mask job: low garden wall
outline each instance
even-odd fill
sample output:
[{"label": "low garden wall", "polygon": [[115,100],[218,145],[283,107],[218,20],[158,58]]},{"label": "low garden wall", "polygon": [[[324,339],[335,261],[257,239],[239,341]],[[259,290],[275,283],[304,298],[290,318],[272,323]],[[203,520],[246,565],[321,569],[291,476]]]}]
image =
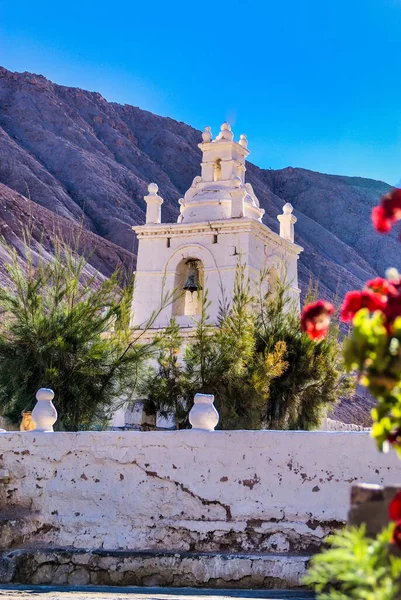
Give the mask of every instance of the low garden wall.
[{"label": "low garden wall", "polygon": [[401,481],[401,464],[393,453],[379,454],[368,432],[187,431],[164,432],[102,432],[56,433],[17,432],[0,434],[0,466],[1,548],[42,546],[121,550],[159,550],[195,552],[247,552],[310,553],[317,549],[327,533],[347,520],[351,485],[356,482],[389,484]]}]

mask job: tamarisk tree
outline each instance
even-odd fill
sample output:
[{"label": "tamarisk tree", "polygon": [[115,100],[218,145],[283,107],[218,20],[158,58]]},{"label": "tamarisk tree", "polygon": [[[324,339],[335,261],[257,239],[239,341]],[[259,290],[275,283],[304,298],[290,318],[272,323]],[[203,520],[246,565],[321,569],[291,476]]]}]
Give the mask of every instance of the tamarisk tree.
[{"label": "tamarisk tree", "polygon": [[78,256],[60,240],[56,240],[55,256],[49,260],[34,253],[26,242],[24,250],[26,264],[20,261],[16,250],[7,247],[11,259],[6,267],[11,284],[10,288],[0,288],[0,410],[16,424],[20,421],[22,411],[31,410],[35,402],[35,393],[40,386],[54,389],[59,418],[56,426],[68,430],[86,429],[103,427],[116,407],[118,398],[125,398],[135,390],[142,367],[154,352],[155,343],[141,343],[142,333],[134,335],[129,328],[132,287],[132,281],[123,288],[119,285],[120,275],[117,270],[110,279],[103,278],[90,267],[86,259]]}]

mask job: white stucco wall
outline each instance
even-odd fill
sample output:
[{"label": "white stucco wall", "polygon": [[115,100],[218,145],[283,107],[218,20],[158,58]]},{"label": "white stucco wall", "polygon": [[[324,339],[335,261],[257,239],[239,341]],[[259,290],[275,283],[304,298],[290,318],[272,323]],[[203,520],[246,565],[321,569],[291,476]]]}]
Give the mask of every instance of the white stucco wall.
[{"label": "white stucco wall", "polygon": [[[253,282],[258,282],[261,270],[275,269],[278,275],[286,275],[292,296],[297,300],[299,296],[297,276],[297,266],[298,256],[302,248],[283,239],[261,223],[248,219],[242,218],[204,223],[192,223],[186,226],[179,224],[163,224],[139,226],[134,229],[138,235],[138,255],[133,303],[133,324],[139,327],[144,325],[152,314],[160,310],[162,297],[173,292],[176,286],[176,273],[180,263],[191,258],[201,261],[204,280],[204,287],[208,289],[208,298],[211,303],[208,312],[211,322],[217,322],[223,289],[228,300],[232,299],[236,271],[239,257],[246,268],[246,276]],[[155,328],[167,326],[174,312],[173,303],[168,303],[157,316],[152,325]],[[193,320],[189,317],[178,317],[181,327],[193,327]],[[218,241],[214,243],[215,234]]]},{"label": "white stucco wall", "polygon": [[0,533],[2,546],[48,544],[81,548],[202,550],[239,552],[256,551],[310,551],[317,548],[325,534],[347,518],[350,488],[353,482],[392,483],[401,481],[401,464],[393,453],[386,455],[379,454],[367,432],[280,432],[268,431],[202,432],[189,430],[166,432],[121,432],[45,433],[21,432],[0,434],[0,508],[3,517],[10,514],[10,520]]}]

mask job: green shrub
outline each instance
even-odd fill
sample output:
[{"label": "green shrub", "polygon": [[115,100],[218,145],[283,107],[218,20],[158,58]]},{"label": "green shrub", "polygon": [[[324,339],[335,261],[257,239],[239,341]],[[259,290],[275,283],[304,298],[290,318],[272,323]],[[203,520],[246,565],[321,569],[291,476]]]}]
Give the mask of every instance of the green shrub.
[{"label": "green shrub", "polygon": [[346,529],[330,537],[326,540],[330,548],[312,558],[311,566],[303,582],[313,587],[318,593],[319,600],[395,600],[400,598],[401,590],[399,579],[401,574],[401,559],[394,556],[389,552],[389,545],[392,535],[393,526],[391,525],[375,538],[371,539],[366,536],[365,527]]},{"label": "green shrub", "polygon": [[76,256],[62,241],[57,240],[54,258],[50,261],[36,255],[26,243],[25,251],[26,266],[21,262],[15,250],[8,248],[11,258],[6,267],[13,288],[0,288],[0,310],[2,314],[0,325],[0,410],[16,424],[20,421],[22,412],[33,408],[37,388],[50,386],[55,392],[55,402],[59,417],[56,426],[67,430],[86,429],[105,426],[119,398],[124,398],[135,390],[140,369],[153,352],[156,344],[142,344],[139,336],[133,338],[129,327],[132,289],[132,282],[122,290],[119,284],[119,272],[115,273],[110,279],[101,279],[83,257]]},{"label": "green shrub", "polygon": [[[151,399],[157,409],[166,415],[175,416],[178,428],[188,425],[188,414],[196,392],[215,394],[215,403],[220,415],[219,427],[225,429],[257,429],[266,428],[289,429],[311,429],[318,426],[326,407],[335,404],[340,396],[349,394],[352,388],[351,379],[343,374],[341,367],[341,348],[337,340],[338,327],[332,323],[331,336],[317,345],[300,331],[298,310],[288,298],[288,290],[285,283],[276,282],[275,289],[259,297],[252,294],[250,281],[246,277],[244,264],[238,263],[231,305],[222,304],[218,326],[211,324],[208,315],[209,302],[206,289],[203,297],[202,312],[196,324],[195,334],[186,345],[181,360],[178,351],[182,343],[177,325],[174,320],[161,336],[161,348],[158,359],[158,368],[149,374],[142,389],[142,394]],[[265,274],[261,274],[260,290],[264,287]]]}]

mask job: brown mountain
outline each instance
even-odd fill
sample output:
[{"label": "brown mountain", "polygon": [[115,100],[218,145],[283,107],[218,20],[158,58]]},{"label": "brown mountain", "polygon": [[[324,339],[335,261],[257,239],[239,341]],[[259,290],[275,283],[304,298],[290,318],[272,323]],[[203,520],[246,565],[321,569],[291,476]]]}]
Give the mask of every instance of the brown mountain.
[{"label": "brown mountain", "polygon": [[[83,219],[88,244],[97,247],[91,263],[106,275],[118,261],[129,262],[136,245],[131,225],[144,222],[144,196],[149,182],[156,182],[165,201],[162,218],[174,222],[178,213],[178,198],[182,196],[200,170],[200,132],[185,124],[130,106],[107,102],[99,93],[56,85],[42,76],[29,73],[14,73],[0,67],[0,184],[0,226],[11,243],[19,245],[18,214],[28,211],[46,228],[55,222],[79,228]],[[328,175],[291,167],[280,170],[263,170],[248,162],[247,177],[266,211],[265,224],[278,231],[277,215],[286,201],[293,204],[298,221],[296,225],[296,241],[304,247],[299,266],[301,286],[305,289],[311,277],[319,280],[321,294],[329,298],[361,286],[367,278],[383,273],[388,266],[398,266],[398,243],[395,235],[377,236],[370,224],[370,210],[390,187],[386,183],[363,178]]]},{"label": "brown mountain", "polygon": [[[186,190],[199,170],[200,153],[197,147],[201,134],[190,126],[130,106],[107,102],[100,94],[54,84],[41,76],[28,73],[16,73],[0,68],[0,182],[55,213],[79,224],[84,216],[86,228],[130,251],[135,247],[135,241],[130,226],[144,221],[144,195],[150,181],[156,181],[165,200],[163,215],[164,220],[174,220],[178,213],[177,200]],[[248,163],[247,178],[252,184],[266,212],[265,223],[275,230],[279,229],[276,217],[287,200],[293,204],[298,221],[296,228],[297,240],[305,249],[300,261],[300,280],[304,285],[311,275],[320,280],[323,292],[329,295],[361,285],[367,277],[382,272],[394,259],[398,246],[395,236],[377,236],[370,225],[370,209],[390,187],[381,181],[321,174],[291,167],[277,171],[260,169]]]},{"label": "brown mountain", "polygon": [[105,276],[110,276],[118,266],[125,273],[131,272],[134,264],[134,255],[125,249],[110,242],[70,220],[56,215],[49,210],[28,199],[0,183],[0,235],[7,243],[0,243],[0,285],[9,285],[5,264],[9,262],[10,248],[15,248],[22,259],[24,255],[24,236],[29,232],[31,239],[30,246],[34,252],[46,258],[54,253],[54,241],[56,237],[61,238],[71,246],[87,256],[91,273],[98,271]]}]

